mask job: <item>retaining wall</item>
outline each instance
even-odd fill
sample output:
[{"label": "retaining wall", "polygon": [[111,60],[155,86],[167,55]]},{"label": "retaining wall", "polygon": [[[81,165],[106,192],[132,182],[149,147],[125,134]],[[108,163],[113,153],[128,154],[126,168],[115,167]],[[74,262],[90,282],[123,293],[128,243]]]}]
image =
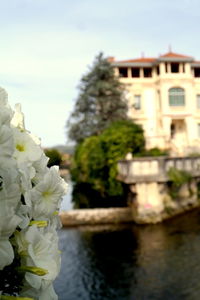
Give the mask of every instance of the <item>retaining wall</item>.
[{"label": "retaining wall", "polygon": [[63,226],[71,226],[88,225],[109,224],[126,223],[133,222],[133,213],[131,208],[130,207],[126,207],[124,208],[113,208],[85,209],[77,209],[69,211],[64,211],[60,212],[60,216]]}]

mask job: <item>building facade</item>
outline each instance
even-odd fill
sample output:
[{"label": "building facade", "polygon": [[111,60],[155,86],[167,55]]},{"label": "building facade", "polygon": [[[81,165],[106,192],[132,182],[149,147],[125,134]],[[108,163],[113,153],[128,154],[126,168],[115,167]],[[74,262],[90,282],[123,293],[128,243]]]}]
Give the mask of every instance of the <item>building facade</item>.
[{"label": "building facade", "polygon": [[162,149],[170,149],[173,155],[185,155],[189,153],[200,152],[200,61],[196,61],[193,57],[178,54],[173,52],[169,52],[156,58],[147,58],[143,57],[138,59],[133,59],[121,61],[117,61],[113,58],[110,58],[110,62],[115,69],[116,75],[120,77],[120,81],[125,84],[126,93],[126,97],[128,101],[129,109],[129,116],[138,124],[142,125],[145,135],[147,148],[158,147]]}]

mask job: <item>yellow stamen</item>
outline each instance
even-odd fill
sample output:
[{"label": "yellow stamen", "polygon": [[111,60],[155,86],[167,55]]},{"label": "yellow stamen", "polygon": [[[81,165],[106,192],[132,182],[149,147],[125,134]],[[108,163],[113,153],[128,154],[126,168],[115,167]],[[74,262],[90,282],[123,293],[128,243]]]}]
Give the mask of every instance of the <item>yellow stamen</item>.
[{"label": "yellow stamen", "polygon": [[16,147],[16,149],[20,152],[24,152],[25,150],[25,149],[24,145],[17,144]]},{"label": "yellow stamen", "polygon": [[42,194],[43,197],[47,197],[51,195],[52,194],[48,191],[44,191]]}]

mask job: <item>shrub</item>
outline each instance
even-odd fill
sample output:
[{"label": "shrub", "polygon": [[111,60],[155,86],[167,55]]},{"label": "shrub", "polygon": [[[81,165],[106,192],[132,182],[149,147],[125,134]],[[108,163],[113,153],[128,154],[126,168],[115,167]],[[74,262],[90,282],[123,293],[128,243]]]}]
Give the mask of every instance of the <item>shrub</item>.
[{"label": "shrub", "polygon": [[160,156],[167,156],[169,155],[169,151],[167,149],[163,150],[160,149],[156,147],[152,148],[147,150],[145,149],[141,152],[136,153],[135,156],[136,157],[148,157],[149,155],[149,157],[153,156],[151,157]]},{"label": "shrub", "polygon": [[156,147],[152,148],[148,150],[145,150],[144,155],[145,156],[154,156],[152,157],[157,156],[167,156],[169,155],[169,151],[165,149],[166,150],[162,150]]},{"label": "shrub", "polygon": [[178,196],[178,192],[180,188],[183,184],[188,183],[191,181],[192,177],[193,176],[189,173],[185,171],[176,169],[177,168],[171,167],[167,173],[168,176],[171,184],[170,185],[170,196],[171,194],[172,198],[176,198]]},{"label": "shrub", "polygon": [[84,182],[90,184],[92,188],[100,193],[102,197],[115,196],[119,196],[123,195],[123,188],[121,183],[116,179],[117,175],[117,161],[124,158],[127,152],[136,153],[144,150],[145,143],[142,128],[131,121],[118,121],[113,123],[109,128],[105,129],[101,135],[88,137],[76,148],[72,170],[72,176],[73,180],[79,183]]}]

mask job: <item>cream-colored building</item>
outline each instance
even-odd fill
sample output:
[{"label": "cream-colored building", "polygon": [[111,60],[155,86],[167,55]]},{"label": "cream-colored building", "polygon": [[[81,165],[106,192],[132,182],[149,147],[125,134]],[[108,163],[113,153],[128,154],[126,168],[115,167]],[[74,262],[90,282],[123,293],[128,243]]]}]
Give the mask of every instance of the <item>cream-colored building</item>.
[{"label": "cream-colored building", "polygon": [[141,124],[144,130],[148,148],[158,147],[163,149],[170,148],[173,155],[184,155],[193,152],[200,152],[200,61],[195,61],[193,57],[178,54],[171,52],[156,58],[143,58],[120,61],[110,58],[110,61],[115,69],[116,75],[120,76],[120,81],[126,85],[126,95],[129,105],[129,114],[137,124]]}]

